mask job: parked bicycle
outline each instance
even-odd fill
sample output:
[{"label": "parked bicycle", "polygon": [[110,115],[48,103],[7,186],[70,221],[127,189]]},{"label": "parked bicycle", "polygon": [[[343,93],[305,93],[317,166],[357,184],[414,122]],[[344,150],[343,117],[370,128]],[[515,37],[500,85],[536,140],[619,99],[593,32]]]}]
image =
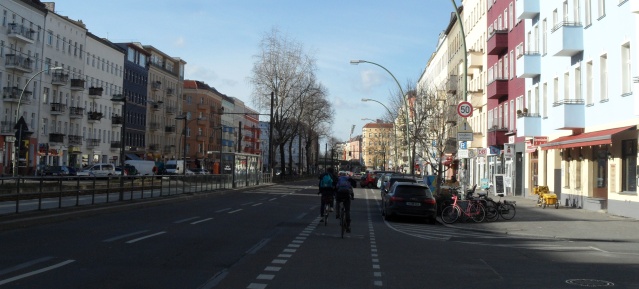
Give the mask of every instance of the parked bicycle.
[{"label": "parked bicycle", "polygon": [[501,199],[503,196],[503,194],[498,194],[499,198],[500,197],[498,201],[494,201],[490,196],[489,198],[490,190],[490,186],[483,193],[479,193],[479,198],[484,205],[486,212],[486,220],[491,221],[495,221],[500,217],[506,220],[510,220],[514,218],[516,214],[516,202],[512,201],[504,200],[503,203]]},{"label": "parked bicycle", "polygon": [[441,217],[444,223],[449,224],[456,222],[460,217],[464,216],[469,218],[476,222],[482,222],[486,216],[486,212],[483,205],[479,201],[473,200],[469,200],[466,204],[465,209],[461,207],[458,203],[458,199],[457,194],[452,194],[453,203],[443,209]]}]

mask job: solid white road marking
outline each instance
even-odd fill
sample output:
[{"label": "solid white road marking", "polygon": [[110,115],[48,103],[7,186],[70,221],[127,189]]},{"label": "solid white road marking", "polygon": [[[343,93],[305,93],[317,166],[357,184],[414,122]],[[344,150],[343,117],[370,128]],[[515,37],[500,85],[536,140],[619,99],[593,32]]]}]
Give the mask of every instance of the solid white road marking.
[{"label": "solid white road marking", "polygon": [[75,262],[75,260],[68,260],[63,262],[47,267],[33,271],[23,274],[10,278],[2,280],[0,280],[0,285],[2,285],[18,280],[31,276],[51,270],[61,267],[70,263]]}]

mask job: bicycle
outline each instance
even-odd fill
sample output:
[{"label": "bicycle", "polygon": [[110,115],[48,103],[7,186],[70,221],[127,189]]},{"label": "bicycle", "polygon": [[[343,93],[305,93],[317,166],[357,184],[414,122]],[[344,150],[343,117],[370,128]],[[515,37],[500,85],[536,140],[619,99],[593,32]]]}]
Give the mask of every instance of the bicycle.
[{"label": "bicycle", "polygon": [[458,199],[457,194],[452,194],[453,204],[450,205],[443,209],[441,217],[444,223],[449,224],[456,222],[461,215],[471,218],[474,222],[481,222],[484,220],[486,213],[484,207],[477,201],[469,201],[465,209],[462,209],[458,203]]},{"label": "bicycle", "polygon": [[480,198],[485,202],[486,212],[486,219],[489,221],[494,221],[501,217],[506,220],[512,220],[516,214],[516,202],[507,200],[501,201],[503,194],[497,194],[501,198],[496,203],[492,198],[488,197],[491,188],[487,188],[485,194],[480,194]]},{"label": "bicycle", "polygon": [[331,205],[333,201],[332,196],[327,196],[326,198],[325,196],[324,209],[324,215],[322,216],[325,226],[327,226],[328,218],[330,214],[331,206]]},{"label": "bicycle", "polygon": [[347,229],[347,223],[346,218],[345,207],[342,203],[342,206],[340,206],[340,210],[339,215],[341,231],[341,236],[342,240],[344,238],[344,234]]}]

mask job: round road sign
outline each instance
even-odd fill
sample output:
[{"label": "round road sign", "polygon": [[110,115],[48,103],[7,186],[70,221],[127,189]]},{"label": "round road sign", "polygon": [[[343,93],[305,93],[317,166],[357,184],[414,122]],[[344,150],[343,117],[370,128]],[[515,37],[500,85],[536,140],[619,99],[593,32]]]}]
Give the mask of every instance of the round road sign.
[{"label": "round road sign", "polygon": [[458,114],[462,117],[466,118],[472,116],[473,110],[471,103],[467,102],[462,102],[458,104],[457,109]]}]

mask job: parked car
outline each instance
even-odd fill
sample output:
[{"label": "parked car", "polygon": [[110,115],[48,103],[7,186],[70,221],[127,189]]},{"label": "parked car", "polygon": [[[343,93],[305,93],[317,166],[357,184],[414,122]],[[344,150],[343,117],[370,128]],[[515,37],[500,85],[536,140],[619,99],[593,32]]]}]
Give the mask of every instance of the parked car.
[{"label": "parked car", "polygon": [[211,174],[208,170],[203,168],[200,168],[193,171],[196,174],[206,175]]},{"label": "parked car", "polygon": [[73,168],[68,166],[46,166],[43,171],[41,175],[48,176],[75,176],[77,175],[77,171]]},{"label": "parked car", "polygon": [[126,166],[124,170],[120,167],[116,167],[115,170],[115,175],[118,176],[122,175],[123,171],[124,173],[124,176],[128,176],[129,174],[128,169],[127,171]]},{"label": "parked car", "polygon": [[385,194],[382,200],[382,214],[386,220],[390,220],[396,216],[405,216],[423,218],[431,223],[435,223],[437,212],[437,206],[436,201],[428,187],[424,185],[411,182],[404,182],[398,181],[392,185],[388,194]]},{"label": "parked car", "polygon": [[77,176],[84,176],[103,177],[107,177],[111,176],[116,175],[115,168],[116,167],[112,164],[104,163],[95,163],[97,164],[90,165],[85,167],[80,171],[77,172]]},{"label": "parked car", "polygon": [[405,182],[416,183],[417,181],[415,177],[411,176],[404,175],[398,174],[389,174],[391,175],[387,175],[385,181],[384,179],[383,185],[380,191],[381,191],[382,198],[390,191],[390,187],[396,182]]}]

